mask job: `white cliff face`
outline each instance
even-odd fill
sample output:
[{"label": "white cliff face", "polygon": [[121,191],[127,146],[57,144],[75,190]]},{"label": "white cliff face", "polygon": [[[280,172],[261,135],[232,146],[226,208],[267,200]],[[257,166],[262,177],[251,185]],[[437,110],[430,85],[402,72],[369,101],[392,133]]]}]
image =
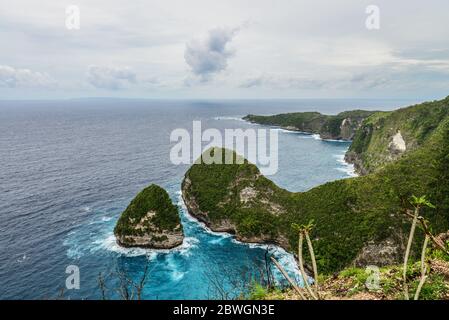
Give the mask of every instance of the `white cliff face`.
[{"label": "white cliff face", "polygon": [[399,131],[393,136],[392,140],[389,145],[389,148],[392,153],[403,153],[405,150],[406,152],[406,144],[402,136],[400,131]]}]

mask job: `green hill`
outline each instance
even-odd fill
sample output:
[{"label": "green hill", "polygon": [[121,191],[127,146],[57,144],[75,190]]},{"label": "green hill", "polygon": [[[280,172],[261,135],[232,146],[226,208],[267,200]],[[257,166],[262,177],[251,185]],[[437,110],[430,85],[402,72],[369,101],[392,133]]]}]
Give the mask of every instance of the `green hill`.
[{"label": "green hill", "polygon": [[286,129],[315,134],[320,134],[321,137],[325,139],[336,139],[351,140],[363,120],[375,112],[372,111],[356,110],[342,112],[336,115],[324,115],[318,112],[302,112],[281,114],[269,116],[247,115],[243,119],[250,122],[267,125],[278,126]]},{"label": "green hill", "polygon": [[[427,195],[428,199],[436,205],[437,209],[425,209],[423,213],[433,227],[435,233],[446,231],[449,227],[449,119],[448,113],[449,99],[445,100],[427,103],[387,113],[377,113],[368,118],[357,132],[351,152],[356,152],[363,157],[372,152],[373,156],[382,153],[395,130],[400,130],[407,145],[410,132],[416,141],[412,146],[395,158],[387,159],[379,156],[373,172],[364,176],[327,183],[302,193],[293,193],[280,188],[261,174],[256,166],[247,162],[243,164],[194,164],[186,173],[182,188],[185,201],[190,213],[206,223],[212,230],[233,232],[239,240],[250,242],[272,242],[294,252],[297,246],[297,236],[291,228],[292,223],[302,224],[315,220],[313,239],[320,270],[328,273],[340,270],[349,265],[361,266],[371,264],[380,266],[397,263],[402,259],[405,238],[409,228],[409,221],[402,212],[410,207],[409,200],[412,195]],[[360,132],[372,123],[377,123],[369,140]],[[361,147],[357,145],[358,141],[364,141]],[[223,152],[222,148],[211,152]],[[375,146],[378,141],[384,141]]]},{"label": "green hill", "polygon": [[[390,112],[378,112],[368,117],[363,123],[361,128],[356,132],[346,157],[347,161],[354,162],[359,172],[365,174],[373,171],[384,166],[385,164],[398,159],[404,154],[417,149],[432,137],[435,130],[449,114],[449,97],[444,100],[424,103]],[[395,137],[403,142],[403,148],[397,148],[393,142]]]},{"label": "green hill", "polygon": [[153,184],[139,192],[126,209],[121,215],[114,230],[115,235],[119,244],[126,247],[144,247],[160,249],[167,249],[175,247],[183,243],[183,231],[177,207],[171,201],[167,192],[162,188]]}]

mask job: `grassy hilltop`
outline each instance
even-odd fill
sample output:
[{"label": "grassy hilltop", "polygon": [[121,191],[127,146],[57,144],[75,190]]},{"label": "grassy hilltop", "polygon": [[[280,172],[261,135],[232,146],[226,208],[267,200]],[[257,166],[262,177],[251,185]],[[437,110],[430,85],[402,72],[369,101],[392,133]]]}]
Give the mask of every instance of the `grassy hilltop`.
[{"label": "grassy hilltop", "polygon": [[[449,97],[441,101],[427,102],[394,111],[386,112],[378,112],[368,117],[363,123],[361,128],[356,132],[346,158],[350,161],[354,161],[360,172],[365,173],[372,172],[388,163],[396,160],[402,156],[402,154],[415,150],[426,143],[432,136],[443,120],[447,118],[449,114]],[[391,143],[393,136],[401,136],[404,142],[405,150],[395,150]]]},{"label": "grassy hilltop", "polygon": [[[430,102],[390,112],[374,113],[363,121],[356,133],[350,152],[356,153],[364,165],[370,161],[370,174],[359,177],[330,182],[301,193],[293,193],[279,187],[261,174],[256,166],[246,161],[242,164],[194,164],[188,171],[183,182],[183,196],[190,212],[216,230],[234,232],[239,240],[251,242],[272,242],[280,245],[288,250],[295,251],[297,247],[297,234],[291,228],[292,223],[304,224],[314,219],[315,226],[312,236],[320,271],[327,273],[335,272],[351,265],[385,265],[398,263],[403,257],[405,242],[410,225],[409,219],[402,212],[411,206],[408,201],[412,195],[426,195],[437,209],[423,209],[423,214],[432,226],[434,233],[448,231],[449,225],[449,98],[440,101]],[[391,140],[399,130],[407,148],[389,158]],[[370,135],[363,135],[367,127],[372,129]],[[213,152],[231,152],[214,148]]]},{"label": "grassy hilltop", "polygon": [[153,184],[139,192],[137,196],[133,199],[126,209],[121,215],[115,227],[114,232],[119,244],[126,247],[145,247],[161,249],[167,249],[182,244],[183,238],[183,231],[177,207],[171,201],[167,192],[162,188]]}]

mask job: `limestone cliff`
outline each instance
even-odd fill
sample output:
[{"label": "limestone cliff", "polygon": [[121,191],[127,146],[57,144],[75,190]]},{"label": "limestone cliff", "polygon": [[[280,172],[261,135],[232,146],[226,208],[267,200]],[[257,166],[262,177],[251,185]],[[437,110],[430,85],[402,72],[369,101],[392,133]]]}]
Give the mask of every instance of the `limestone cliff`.
[{"label": "limestone cliff", "polygon": [[367,174],[382,168],[387,164],[396,161],[408,153],[417,149],[426,143],[440,124],[449,114],[449,98],[438,101],[428,102],[389,112],[378,112],[370,116],[364,121],[359,129],[354,136],[353,141],[346,155],[346,161],[354,164],[357,171],[361,174]]},{"label": "limestone cliff", "polygon": [[[410,222],[403,212],[411,208],[409,200],[412,195],[427,195],[428,199],[436,205],[436,209],[422,209],[422,213],[428,220],[435,232],[445,232],[449,227],[449,142],[449,99],[384,113],[377,113],[366,119],[357,131],[350,151],[357,157],[367,174],[359,177],[330,182],[301,193],[294,193],[280,188],[261,174],[256,166],[246,161],[242,164],[215,164],[195,163],[186,173],[182,187],[183,197],[190,213],[205,223],[213,230],[234,233],[240,241],[274,243],[292,252],[296,251],[298,242],[297,235],[291,227],[293,223],[305,224],[313,219],[315,226],[312,234],[319,268],[322,272],[335,272],[348,266],[372,264],[379,266],[401,262]],[[224,160],[225,153],[231,151],[216,148],[205,152],[221,152]],[[414,255],[420,252],[414,248]],[[374,152],[379,145],[379,153]],[[419,239],[423,234],[416,234]]]},{"label": "limestone cliff", "polygon": [[352,140],[356,131],[360,126],[363,120],[375,112],[372,111],[355,110],[342,112],[336,115],[324,115],[318,112],[304,112],[280,114],[271,116],[246,115],[243,119],[254,123],[277,126],[281,127],[288,130],[299,131],[312,134],[319,134],[321,138],[325,139],[344,140]]},{"label": "limestone cliff", "polygon": [[162,188],[155,185],[151,185],[140,192],[132,201],[120,217],[114,231],[118,244],[127,247],[141,247],[159,249],[170,249],[182,244],[184,238],[177,207],[173,205],[167,192]]}]

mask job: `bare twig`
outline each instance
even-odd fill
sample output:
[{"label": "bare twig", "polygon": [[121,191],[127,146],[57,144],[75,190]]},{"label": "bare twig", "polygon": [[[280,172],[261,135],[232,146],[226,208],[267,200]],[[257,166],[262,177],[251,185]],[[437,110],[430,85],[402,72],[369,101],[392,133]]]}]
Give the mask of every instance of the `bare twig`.
[{"label": "bare twig", "polygon": [[427,267],[425,263],[425,259],[427,246],[429,238],[428,234],[427,236],[426,234],[422,250],[421,257],[421,277],[414,298],[414,300],[418,300],[421,290],[427,278]]},{"label": "bare twig", "polygon": [[311,289],[309,284],[308,281],[308,277],[304,269],[304,264],[302,252],[303,250],[303,240],[304,236],[303,231],[300,231],[299,234],[298,254],[298,259],[300,271],[302,276],[305,287],[307,291],[314,300],[317,300],[317,298]]},{"label": "bare twig", "polygon": [[106,289],[105,280],[103,275],[100,271],[98,278],[98,283],[100,288],[102,299],[102,300],[106,300]]},{"label": "bare twig", "polygon": [[312,264],[314,275],[314,280],[315,288],[318,300],[320,298],[319,289],[318,278],[318,274],[316,261],[313,246],[308,232],[305,233],[308,246],[312,262]]},{"label": "bare twig", "polygon": [[415,210],[413,217],[412,225],[411,227],[407,245],[404,259],[403,272],[403,279],[404,295],[406,300],[409,300],[409,295],[407,281],[407,269],[409,256],[413,239],[415,232],[417,222],[419,213],[419,209],[418,206]]},{"label": "bare twig", "polygon": [[284,277],[297,292],[301,298],[301,299],[306,300],[307,300],[305,296],[303,294],[301,290],[293,281],[289,276],[287,273],[279,263],[274,257],[271,257],[271,259],[275,265],[277,267]]},{"label": "bare twig", "polygon": [[141,300],[141,295],[146,282],[149,271],[149,266],[148,259],[142,275],[142,276],[139,282],[135,285],[137,297],[138,300]]},{"label": "bare twig", "polygon": [[[421,216],[418,216],[417,219],[420,223],[425,234],[428,235],[430,240],[441,250],[448,255],[449,255],[449,251],[446,249],[445,245],[432,234],[425,218]],[[405,210],[405,214],[410,217],[414,217],[414,216],[409,210]]]}]

